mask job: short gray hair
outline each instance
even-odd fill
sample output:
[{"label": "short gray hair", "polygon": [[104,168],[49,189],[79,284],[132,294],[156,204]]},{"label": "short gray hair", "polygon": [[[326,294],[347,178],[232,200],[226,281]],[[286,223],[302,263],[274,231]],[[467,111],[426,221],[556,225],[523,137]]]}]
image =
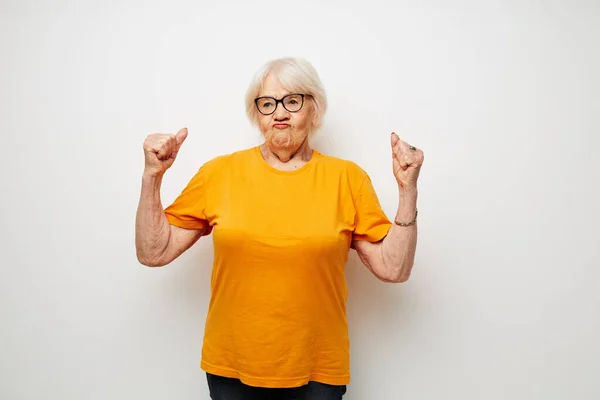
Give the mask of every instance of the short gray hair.
[{"label": "short gray hair", "polygon": [[281,58],[269,61],[260,68],[255,75],[246,93],[245,101],[247,114],[250,120],[253,124],[258,125],[258,112],[254,102],[260,91],[264,80],[269,74],[273,74],[288,91],[310,95],[313,102],[315,115],[314,122],[312,125],[310,133],[314,133],[321,126],[327,107],[327,100],[325,91],[315,68],[307,61],[301,58]]}]

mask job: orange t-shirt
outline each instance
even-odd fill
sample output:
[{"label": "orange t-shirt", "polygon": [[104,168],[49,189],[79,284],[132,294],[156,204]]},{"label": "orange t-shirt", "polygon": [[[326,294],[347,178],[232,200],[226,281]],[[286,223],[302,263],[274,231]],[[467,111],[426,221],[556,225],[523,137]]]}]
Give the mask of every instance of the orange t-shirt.
[{"label": "orange t-shirt", "polygon": [[312,159],[299,169],[289,172],[276,170],[264,161],[258,146],[213,159],[202,166],[177,199],[164,211],[170,223],[183,228],[199,229],[209,226],[213,232],[214,260],[211,281],[211,294],[202,351],[201,368],[209,373],[239,379],[247,385],[276,388],[301,386],[311,380],[334,385],[344,385],[350,382],[349,340],[346,313],[347,288],[345,278],[345,265],[352,240],[378,241],[385,237],[391,225],[383,211],[367,174],[357,164],[313,151]]}]

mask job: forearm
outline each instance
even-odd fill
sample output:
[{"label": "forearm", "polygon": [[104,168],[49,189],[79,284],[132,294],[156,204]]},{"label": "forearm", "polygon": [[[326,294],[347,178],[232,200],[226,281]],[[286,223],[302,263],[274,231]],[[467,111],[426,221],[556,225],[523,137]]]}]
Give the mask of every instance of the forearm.
[{"label": "forearm", "polygon": [[142,185],[140,199],[136,217],[136,250],[138,259],[142,264],[150,266],[157,266],[162,265],[162,258],[168,246],[171,232],[169,223],[164,213],[160,197],[160,188],[162,181],[162,176],[147,175],[145,174],[142,179]]},{"label": "forearm", "polygon": [[[414,262],[417,240],[417,228],[416,224],[409,226],[400,226],[394,223],[382,243],[381,247],[383,266],[385,270],[385,276],[394,281],[403,282],[409,278]],[[417,199],[418,193],[416,189],[400,190],[399,203],[395,217],[397,222],[411,222],[415,217],[417,206]]]}]

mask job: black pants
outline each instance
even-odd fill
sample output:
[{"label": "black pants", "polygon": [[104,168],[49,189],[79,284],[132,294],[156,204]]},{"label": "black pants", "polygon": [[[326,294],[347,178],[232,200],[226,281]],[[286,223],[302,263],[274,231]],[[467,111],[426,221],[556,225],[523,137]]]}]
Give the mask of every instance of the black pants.
[{"label": "black pants", "polygon": [[312,381],[305,385],[300,387],[290,388],[267,388],[255,387],[246,385],[237,379],[223,377],[207,373],[207,378],[211,399],[216,400],[341,400],[346,391],[346,385],[330,385]]}]

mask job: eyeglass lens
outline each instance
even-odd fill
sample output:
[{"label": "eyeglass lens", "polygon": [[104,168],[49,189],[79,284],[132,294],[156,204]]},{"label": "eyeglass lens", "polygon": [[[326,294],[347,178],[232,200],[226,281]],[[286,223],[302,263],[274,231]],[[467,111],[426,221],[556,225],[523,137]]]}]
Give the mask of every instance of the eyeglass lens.
[{"label": "eyeglass lens", "polygon": [[[290,112],[297,112],[302,108],[303,102],[302,96],[299,94],[291,94],[283,97],[281,101],[285,109]],[[274,112],[276,108],[277,103],[276,99],[269,97],[263,97],[258,99],[256,103],[258,108],[261,113],[266,114],[270,114]]]}]

